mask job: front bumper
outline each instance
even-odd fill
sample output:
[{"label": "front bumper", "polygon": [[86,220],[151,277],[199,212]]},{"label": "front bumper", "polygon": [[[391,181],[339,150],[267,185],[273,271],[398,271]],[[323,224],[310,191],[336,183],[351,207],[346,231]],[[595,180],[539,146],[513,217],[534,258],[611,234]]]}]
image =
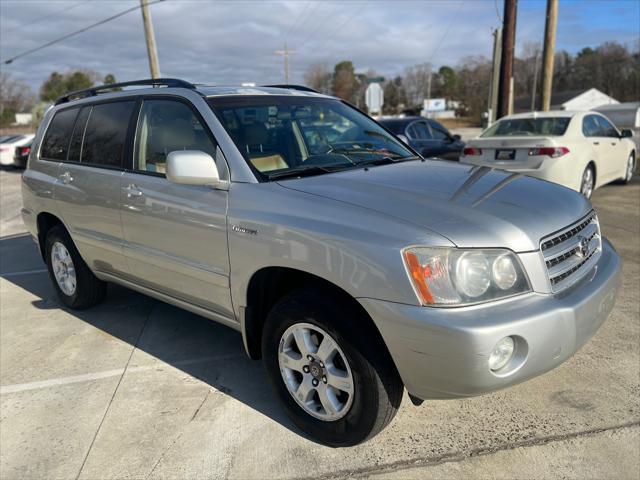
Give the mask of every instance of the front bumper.
[{"label": "front bumper", "polygon": [[[509,299],[475,306],[455,308],[437,308],[421,307],[370,299],[359,299],[378,327],[409,393],[420,398],[451,398],[477,395],[510,386],[549,371],[569,358],[593,336],[612,310],[620,283],[621,259],[608,241],[604,240],[601,258],[589,274],[569,290],[556,295],[532,293]],[[505,336],[516,337],[516,350],[512,362],[499,372],[492,372],[488,366],[489,354],[497,342]]]}]

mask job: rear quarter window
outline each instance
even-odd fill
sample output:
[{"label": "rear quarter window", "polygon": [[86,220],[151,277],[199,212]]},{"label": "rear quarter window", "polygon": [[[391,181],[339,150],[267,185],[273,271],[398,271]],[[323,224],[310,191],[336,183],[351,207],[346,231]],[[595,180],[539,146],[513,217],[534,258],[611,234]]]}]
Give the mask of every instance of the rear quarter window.
[{"label": "rear quarter window", "polygon": [[94,105],[89,116],[84,135],[81,162],[100,166],[115,167],[121,167],[124,153],[124,148],[131,116],[135,105],[135,101],[114,102]]},{"label": "rear quarter window", "polygon": [[56,160],[66,160],[67,156],[68,147],[78,109],[73,108],[59,111],[54,116],[44,136],[41,151],[41,157],[45,159]]}]

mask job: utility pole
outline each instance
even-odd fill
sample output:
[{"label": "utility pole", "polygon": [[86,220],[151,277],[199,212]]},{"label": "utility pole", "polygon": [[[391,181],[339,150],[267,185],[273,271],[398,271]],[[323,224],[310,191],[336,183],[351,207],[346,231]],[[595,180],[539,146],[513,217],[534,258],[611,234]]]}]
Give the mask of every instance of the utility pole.
[{"label": "utility pole", "polygon": [[540,51],[536,49],[536,53],[534,67],[534,71],[532,91],[531,104],[531,110],[532,112],[536,110],[536,105],[537,83],[538,72],[540,60]]},{"label": "utility pole", "polygon": [[427,102],[426,107],[427,118],[431,118],[431,99],[432,79],[432,75],[431,66],[430,63],[428,68],[427,89]]},{"label": "utility pole", "polygon": [[542,100],[541,111],[550,111],[553,75],[557,25],[558,9],[558,0],[547,0],[546,18],[544,42],[543,57],[543,73],[542,96]]},{"label": "utility pole", "polygon": [[155,79],[160,77],[160,73],[153,25],[148,7],[148,0],[140,0],[142,14],[148,55],[151,77]]},{"label": "utility pole", "polygon": [[285,84],[289,85],[289,56],[295,52],[295,50],[290,50],[287,45],[285,40],[284,49],[282,50],[277,50],[275,53],[279,55],[283,55],[284,59],[284,72]]},{"label": "utility pole", "polygon": [[496,120],[508,114],[511,102],[511,85],[513,73],[513,68],[516,26],[516,14],[517,0],[504,0],[504,11],[502,45],[498,99]]},{"label": "utility pole", "polygon": [[487,127],[494,123],[496,119],[498,100],[499,85],[502,44],[502,29],[498,28],[493,31],[494,38],[492,70],[492,77],[490,87],[489,104],[487,122]]}]

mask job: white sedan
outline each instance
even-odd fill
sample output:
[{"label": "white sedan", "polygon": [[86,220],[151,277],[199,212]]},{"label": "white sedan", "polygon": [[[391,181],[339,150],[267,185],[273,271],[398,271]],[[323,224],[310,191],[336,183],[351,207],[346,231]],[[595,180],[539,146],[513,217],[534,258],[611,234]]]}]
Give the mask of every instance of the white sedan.
[{"label": "white sedan", "polygon": [[630,130],[619,130],[604,116],[596,112],[553,111],[518,114],[504,117],[483,132],[479,137],[468,142],[460,158],[460,162],[497,168],[533,176],[566,186],[582,193],[588,198],[596,188],[616,180],[626,183],[630,181],[635,170],[636,146],[631,138],[634,133]]},{"label": "white sedan", "polygon": [[14,161],[14,156],[16,147],[21,146],[34,138],[34,134],[27,134],[25,135],[21,135],[7,136],[0,140],[0,165],[5,166],[13,165]]}]

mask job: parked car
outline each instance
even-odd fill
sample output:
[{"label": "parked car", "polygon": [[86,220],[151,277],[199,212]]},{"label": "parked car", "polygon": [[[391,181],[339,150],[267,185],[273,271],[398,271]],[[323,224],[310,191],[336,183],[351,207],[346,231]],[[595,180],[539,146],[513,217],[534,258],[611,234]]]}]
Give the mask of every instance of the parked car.
[{"label": "parked car", "polygon": [[580,192],[588,199],[596,188],[617,180],[627,184],[634,174],[636,162],[636,146],[631,138],[634,133],[630,130],[619,130],[604,116],[596,112],[551,111],[527,113],[508,116],[503,118],[484,131],[478,138],[469,141],[460,160],[465,163],[503,169],[536,177],[560,184]]},{"label": "parked car", "polygon": [[[371,119],[343,101],[299,87],[208,87],[171,78],[137,82],[94,88],[61,98],[46,114],[32,147],[34,151],[23,177],[23,221],[36,240],[61,303],[74,310],[94,306],[105,297],[107,281],[120,284],[239,330],[250,358],[262,358],[279,403],[298,426],[316,441],[333,446],[353,445],[372,437],[393,419],[406,388],[416,405],[424,399],[466,397],[504,388],[549,371],[573,355],[595,333],[611,311],[620,282],[620,258],[600,231],[598,219],[588,200],[577,193],[548,182],[493,169],[422,159]],[[312,132],[314,123],[323,129],[332,124],[343,133],[320,149],[323,135]]]},{"label": "parked car", "polygon": [[451,160],[458,160],[461,153],[465,145],[461,140],[460,135],[453,135],[443,126],[435,120],[416,116],[410,117],[384,119],[378,120],[381,124],[418,152],[425,158],[436,157]]},{"label": "parked car", "polygon": [[34,134],[29,134],[27,135],[21,135],[11,136],[4,141],[0,142],[0,165],[5,166],[12,166],[14,161],[15,147],[23,145],[33,140]]},{"label": "parked car", "polygon": [[15,147],[15,150],[13,162],[13,166],[17,168],[26,168],[27,163],[28,159],[31,149],[33,138],[26,143],[20,146]]}]

